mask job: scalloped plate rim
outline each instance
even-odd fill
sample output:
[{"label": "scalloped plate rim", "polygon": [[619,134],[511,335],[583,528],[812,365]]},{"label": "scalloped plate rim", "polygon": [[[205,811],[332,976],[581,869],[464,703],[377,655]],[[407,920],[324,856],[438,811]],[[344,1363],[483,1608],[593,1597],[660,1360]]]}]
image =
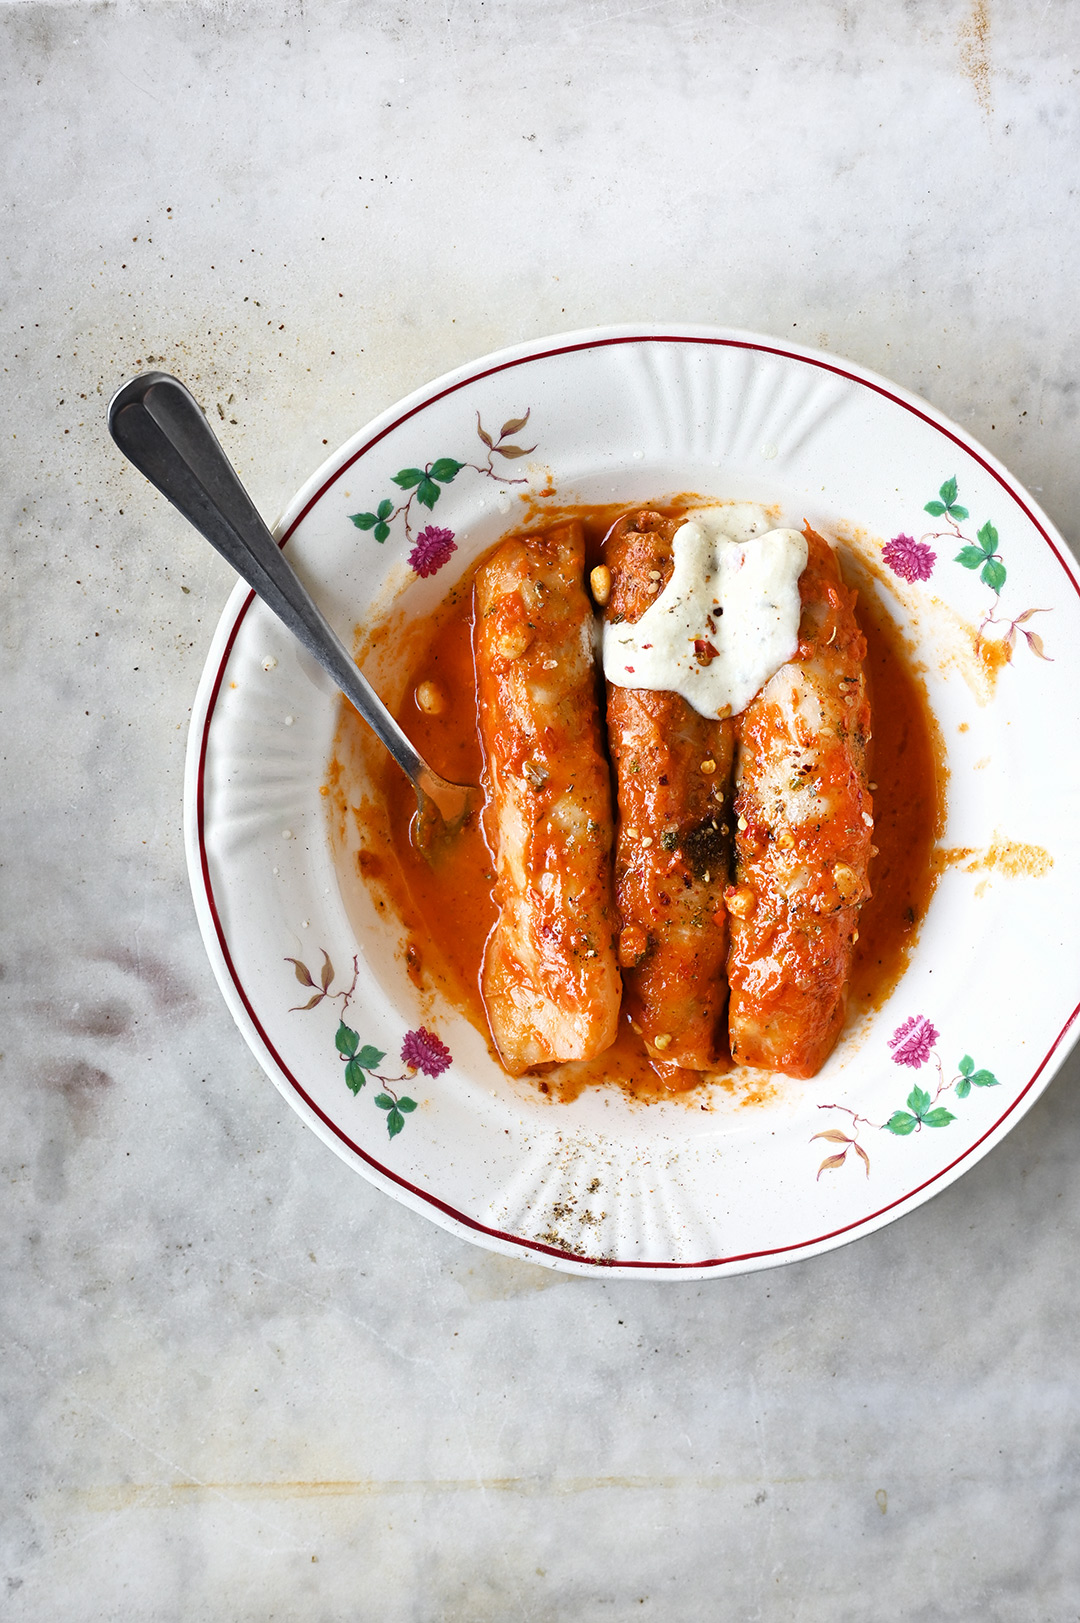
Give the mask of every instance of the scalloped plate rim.
[{"label": "scalloped plate rim", "polygon": [[[185,844],[197,918],[212,969],[231,1013],[258,1062],[298,1115],[349,1165],[387,1193],[455,1234],[487,1249],[576,1274],[638,1278],[697,1279],[770,1267],[820,1254],[880,1229],[948,1187],[993,1148],[1041,1095],[1077,1039],[1078,1002],[1034,1071],[1004,1112],[965,1151],[914,1188],[874,1212],[814,1238],[768,1250],[689,1261],[591,1259],[485,1225],[408,1182],[369,1155],[321,1112],[276,1055],[230,964],[204,878],[205,855],[200,834],[200,780],[209,737],[208,724],[230,650],[254,595],[240,582],[232,590],[213,635],[193,706],[185,768],[184,811]],[[664,322],[601,326],[517,343],[451,369],[378,414],[318,467],[287,505],[273,531],[283,546],[301,521],[353,462],[416,412],[466,384],[520,364],[571,352],[622,344],[660,342],[723,345],[813,364],[843,379],[861,384],[912,412],[979,462],[1025,513],[1080,594],[1080,569],[1058,531],[1031,495],[986,448],[926,400],[868,368],[821,351],[744,330],[689,323]]]}]

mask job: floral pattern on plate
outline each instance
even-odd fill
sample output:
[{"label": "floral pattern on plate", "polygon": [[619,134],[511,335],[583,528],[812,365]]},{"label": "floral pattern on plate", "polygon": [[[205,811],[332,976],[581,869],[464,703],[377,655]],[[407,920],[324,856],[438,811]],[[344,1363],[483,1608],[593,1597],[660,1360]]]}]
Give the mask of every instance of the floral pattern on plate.
[{"label": "floral pattern on plate", "polygon": [[959,1060],[957,1074],[947,1081],[944,1068],[935,1046],[939,1039],[939,1032],[924,1015],[910,1017],[895,1030],[888,1043],[893,1063],[917,1070],[933,1059],[937,1066],[938,1082],[933,1094],[916,1084],[908,1094],[905,1109],[895,1109],[885,1122],[876,1122],[846,1106],[837,1104],[821,1105],[819,1109],[843,1111],[852,1118],[853,1136],[833,1127],[815,1134],[811,1141],[822,1140],[845,1147],[826,1156],[818,1169],[817,1178],[825,1171],[837,1169],[844,1164],[849,1150],[855,1150],[869,1178],[870,1158],[858,1136],[860,1127],[885,1131],[902,1138],[926,1129],[943,1128],[956,1120],[955,1115],[938,1101],[951,1090],[959,1100],[966,1099],[972,1088],[998,1087],[998,1079],[989,1070],[977,1069],[971,1055],[965,1055]]},{"label": "floral pattern on plate", "polygon": [[296,977],[302,986],[313,989],[313,996],[305,1003],[295,1007],[289,1012],[306,1012],[325,1002],[339,1002],[335,1047],[344,1068],[344,1081],[353,1095],[358,1096],[370,1077],[381,1084],[383,1091],[374,1096],[374,1105],[386,1113],[388,1135],[392,1139],[403,1129],[405,1116],[419,1108],[416,1100],[393,1091],[395,1084],[408,1081],[419,1072],[435,1078],[450,1067],[453,1061],[449,1049],[436,1034],[423,1027],[406,1032],[401,1051],[401,1060],[407,1069],[405,1075],[396,1077],[382,1075],[377,1068],[387,1055],[372,1044],[361,1044],[360,1034],[346,1022],[345,1016],[354,997],[359,976],[359,960],[354,956],[352,980],[348,986],[333,990],[335,970],[324,947],[317,982],[305,964],[297,958],[286,956],[285,961],[293,964]]},{"label": "floral pattern on plate", "polygon": [[497,471],[493,459],[496,455],[510,461],[531,454],[537,449],[536,445],[524,447],[510,442],[509,437],[518,433],[527,425],[531,412],[531,406],[522,417],[511,418],[504,422],[496,439],[484,428],[478,410],[476,414],[477,435],[487,449],[486,463],[460,461],[451,457],[440,457],[421,466],[403,468],[390,477],[400,490],[410,492],[404,500],[382,499],[373,510],[349,515],[353,524],[372,535],[379,544],[386,542],[397,519],[402,518],[407,539],[415,541],[407,559],[411,567],[421,578],[433,575],[447,563],[457,546],[453,529],[432,525],[425,526],[414,539],[411,520],[413,503],[432,511],[446,487],[466,468],[506,486],[528,484],[525,478],[512,478]]},{"label": "floral pattern on plate", "polygon": [[1036,656],[1051,663],[1040,634],[1027,626],[1035,615],[1052,612],[1043,608],[1029,608],[1011,618],[999,614],[1000,595],[1009,575],[999,549],[999,533],[989,518],[971,539],[960,527],[969,517],[969,509],[960,504],[957,479],[952,475],[941,484],[938,497],[925,504],[924,510],[936,519],[942,519],[949,528],[927,532],[919,539],[900,532],[884,545],[882,560],[896,575],[909,583],[929,581],[938,558],[930,543],[935,542],[963,543],[953,561],[970,571],[978,571],[980,581],[994,593],[994,601],[981,618],[976,635],[977,646],[984,642],[996,644],[1003,651],[1006,661],[1010,661],[1019,633]]}]

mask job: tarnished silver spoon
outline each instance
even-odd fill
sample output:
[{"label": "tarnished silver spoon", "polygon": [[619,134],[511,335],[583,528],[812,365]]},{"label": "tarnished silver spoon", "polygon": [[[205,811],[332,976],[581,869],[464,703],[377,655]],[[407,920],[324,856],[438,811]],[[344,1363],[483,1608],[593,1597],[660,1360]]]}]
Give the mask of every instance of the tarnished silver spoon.
[{"label": "tarnished silver spoon", "polygon": [[120,449],[229,563],[321,665],[415,785],[419,813],[413,835],[420,850],[429,851],[439,833],[455,829],[475,805],[476,789],[445,780],[424,761],[363,675],[310,596],[256,510],[193,395],[178,379],[158,371],[134,377],[116,392],[108,407],[108,429]]}]

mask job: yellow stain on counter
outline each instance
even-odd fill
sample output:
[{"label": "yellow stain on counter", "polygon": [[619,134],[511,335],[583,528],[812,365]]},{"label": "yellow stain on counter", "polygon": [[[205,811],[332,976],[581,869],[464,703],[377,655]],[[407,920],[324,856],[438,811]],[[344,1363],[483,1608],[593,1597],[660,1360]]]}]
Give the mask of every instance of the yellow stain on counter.
[{"label": "yellow stain on counter", "polygon": [[[610,1476],[539,1477],[493,1477],[425,1480],[421,1479],[287,1480],[205,1482],[185,1479],[168,1483],[123,1483],[76,1490],[69,1496],[90,1512],[108,1513],[140,1508],[157,1509],[214,1499],[233,1501],[346,1498],[377,1498],[416,1495],[505,1492],[526,1497],[562,1497],[594,1492],[688,1489],[700,1491],[760,1487],[760,1480],[721,1476]],[[769,1487],[806,1483],[806,1477],[767,1478]]]}]

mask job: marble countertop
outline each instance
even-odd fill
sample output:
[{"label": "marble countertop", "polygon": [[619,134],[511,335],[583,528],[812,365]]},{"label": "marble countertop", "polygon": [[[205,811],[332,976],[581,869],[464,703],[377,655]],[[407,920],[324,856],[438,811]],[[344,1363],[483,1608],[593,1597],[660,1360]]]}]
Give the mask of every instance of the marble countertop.
[{"label": "marble countertop", "polygon": [[474,1249],[368,1186],[302,1127],[252,1059],[218,995],[195,925],[183,860],[180,795],[189,708],[231,573],[122,460],[105,435],[104,404],[124,378],[153,364],[182,375],[202,398],[263,512],[272,518],[325,455],[383,407],[450,366],[522,337],[635,318],[711,322],[794,338],[874,368],[931,400],[1000,456],[1075,546],[1080,534],[1077,152],[1080,31],[1076,9],[1040,0],[610,4],[603,0],[413,0],[70,4],[0,2],[3,181],[3,950],[3,1497],[0,1610],[7,1619],[552,1623],[556,1620],[1060,1620],[1080,1613],[1080,1342],[1074,1298],[1080,1225],[1078,1057],[1003,1143],[956,1185],[898,1224],[817,1260],[706,1283],[639,1283],[567,1276]]}]

